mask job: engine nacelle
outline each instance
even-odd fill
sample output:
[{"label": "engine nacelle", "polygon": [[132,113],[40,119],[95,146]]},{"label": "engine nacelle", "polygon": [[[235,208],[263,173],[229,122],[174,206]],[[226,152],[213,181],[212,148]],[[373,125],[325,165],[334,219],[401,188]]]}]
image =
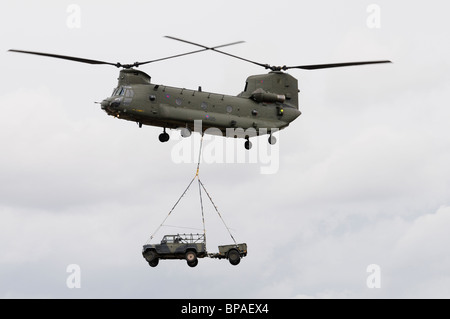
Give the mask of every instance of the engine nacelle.
[{"label": "engine nacelle", "polygon": [[286,98],[285,95],[283,95],[272,93],[267,92],[260,88],[259,88],[253,92],[251,96],[252,99],[257,102],[260,103],[264,102],[265,103],[284,103]]}]

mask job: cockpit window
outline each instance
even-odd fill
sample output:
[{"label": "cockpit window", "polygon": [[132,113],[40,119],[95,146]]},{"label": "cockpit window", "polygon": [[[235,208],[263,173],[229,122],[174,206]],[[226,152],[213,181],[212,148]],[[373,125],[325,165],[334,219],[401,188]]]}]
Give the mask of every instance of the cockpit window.
[{"label": "cockpit window", "polygon": [[125,91],[125,90],[122,86],[117,88],[116,88],[113,93],[113,96],[124,95]]}]

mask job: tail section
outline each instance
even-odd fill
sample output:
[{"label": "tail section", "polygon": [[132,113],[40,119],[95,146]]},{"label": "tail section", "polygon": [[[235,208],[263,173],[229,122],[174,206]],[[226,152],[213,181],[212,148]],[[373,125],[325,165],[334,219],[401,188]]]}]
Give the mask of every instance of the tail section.
[{"label": "tail section", "polygon": [[[254,75],[247,78],[245,89],[239,96],[244,97],[252,98],[259,102],[269,102],[267,103],[280,102],[290,105],[298,109],[298,81],[290,75],[286,73],[278,71],[274,71],[267,74],[258,75]],[[267,98],[267,101],[263,100]]]}]

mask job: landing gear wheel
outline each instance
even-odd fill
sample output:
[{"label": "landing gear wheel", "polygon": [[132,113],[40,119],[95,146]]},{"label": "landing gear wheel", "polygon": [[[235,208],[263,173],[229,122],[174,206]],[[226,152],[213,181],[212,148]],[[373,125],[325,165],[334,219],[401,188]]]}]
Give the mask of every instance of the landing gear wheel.
[{"label": "landing gear wheel", "polygon": [[240,256],[239,252],[234,249],[230,251],[229,250],[228,257],[229,261],[231,265],[238,265],[240,262]]},{"label": "landing gear wheel", "polygon": [[166,142],[168,141],[170,137],[169,134],[164,131],[164,132],[159,135],[159,141],[162,142]]},{"label": "landing gear wheel", "polygon": [[151,267],[155,267],[157,266],[159,262],[159,258],[157,258],[153,259],[153,260],[149,262],[149,264]]},{"label": "landing gear wheel", "polygon": [[191,136],[191,132],[192,133],[190,129],[186,127],[187,128],[182,128],[180,133],[183,138],[185,138]]},{"label": "landing gear wheel", "polygon": [[276,137],[275,137],[271,135],[270,136],[268,139],[268,141],[270,145],[274,145],[277,141]]},{"label": "landing gear wheel", "polygon": [[252,146],[252,143],[247,139],[245,143],[244,144],[245,149],[250,150]]},{"label": "landing gear wheel", "polygon": [[196,267],[198,263],[198,259],[194,259],[196,260],[192,262],[189,262],[187,263],[189,267]]}]

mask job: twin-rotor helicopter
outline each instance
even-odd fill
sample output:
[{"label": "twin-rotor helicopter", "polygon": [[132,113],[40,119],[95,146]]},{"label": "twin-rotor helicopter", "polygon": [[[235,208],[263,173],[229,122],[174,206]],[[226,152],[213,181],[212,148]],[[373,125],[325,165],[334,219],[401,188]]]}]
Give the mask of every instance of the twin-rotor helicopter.
[{"label": "twin-rotor helicopter", "polygon": [[[110,65],[121,68],[117,86],[110,97],[106,98],[100,103],[103,110],[108,114],[117,118],[136,122],[138,126],[149,125],[163,128],[163,132],[159,136],[160,142],[166,142],[170,139],[166,129],[180,129],[183,137],[190,136],[192,131],[197,129],[196,125],[201,119],[201,133],[212,134],[222,133],[225,137],[240,137],[246,140],[244,145],[247,150],[252,147],[249,137],[266,134],[270,135],[268,139],[270,144],[277,143],[273,133],[286,127],[300,115],[298,99],[298,80],[284,71],[291,69],[300,69],[311,70],[371,64],[391,63],[387,60],[308,65],[292,66],[274,66],[253,61],[219,50],[224,47],[242,43],[242,41],[211,47],[177,38],[166,36],[168,38],[200,47],[201,49],[158,59],[130,64],[114,63],[63,55],[10,49],[9,51],[50,57],[91,64],[99,64]],[[254,75],[247,77],[244,90],[236,96],[202,91],[200,86],[197,90],[174,87],[151,83],[151,76],[135,68],[143,65],[201,52],[209,50],[257,65],[269,70],[269,74]]]}]

